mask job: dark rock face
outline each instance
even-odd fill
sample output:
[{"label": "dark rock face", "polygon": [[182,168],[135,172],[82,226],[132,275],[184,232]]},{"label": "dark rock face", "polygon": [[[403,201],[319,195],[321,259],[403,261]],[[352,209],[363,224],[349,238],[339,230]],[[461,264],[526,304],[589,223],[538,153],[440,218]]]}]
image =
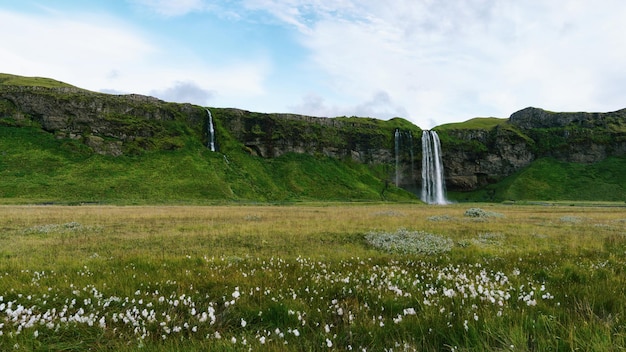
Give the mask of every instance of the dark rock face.
[{"label": "dark rock face", "polygon": [[[0,123],[10,123],[18,126],[33,123],[61,138],[79,139],[96,153],[118,156],[136,149],[174,149],[182,146],[186,137],[201,140],[206,146],[207,134],[207,115],[205,108],[188,104],[168,103],[152,97],[137,95],[113,95],[96,93],[70,87],[53,88],[10,86],[0,85]],[[447,188],[452,190],[470,191],[495,182],[526,167],[537,158],[547,156],[570,162],[593,163],[610,156],[626,156],[626,109],[607,113],[556,113],[534,108],[526,108],[511,115],[509,120],[492,128],[474,129],[463,128],[438,130],[442,145],[442,155]],[[290,152],[323,156],[366,164],[384,166],[390,182],[417,192],[421,183],[421,130],[406,120],[396,119],[385,121],[367,118],[322,118],[289,114],[264,114],[235,109],[211,109],[218,135],[217,140],[244,148],[250,154],[265,158],[274,158]],[[401,137],[399,146],[394,136],[397,130]]]},{"label": "dark rock face", "polygon": [[389,163],[393,157],[393,124],[364,118],[323,118],[290,114],[264,114],[235,109],[212,109],[213,114],[234,138],[246,146],[251,154],[266,158],[276,157],[291,152],[326,156],[338,159],[350,159],[362,163]]},{"label": "dark rock face", "polygon": [[626,109],[608,113],[563,112],[555,113],[535,108],[526,108],[511,115],[509,121],[490,130],[479,130],[463,129],[442,131],[439,135],[446,134],[453,142],[443,146],[443,156],[448,190],[473,190],[497,181],[522,169],[539,157],[552,157],[562,161],[581,163],[592,163],[600,161],[609,156],[626,156]]},{"label": "dark rock face", "polygon": [[55,88],[8,86],[0,86],[0,116],[11,116],[18,124],[25,121],[32,121],[39,124],[44,130],[54,133],[60,138],[82,139],[98,153],[121,155],[121,145],[134,141],[172,133],[164,128],[164,123],[177,120],[186,123],[190,126],[202,126],[205,116],[199,108],[189,104],[175,104],[162,101],[152,97],[132,94],[118,96],[91,92],[75,88]]},{"label": "dark rock face", "polygon": [[576,126],[586,128],[602,127],[606,128],[616,124],[623,125],[626,120],[626,109],[619,110],[614,112],[602,113],[574,112],[552,112],[537,108],[532,107],[528,107],[512,114],[510,117],[510,123],[522,129],[545,128],[560,128],[568,126]]},{"label": "dark rock face", "polygon": [[447,186],[449,190],[467,191],[476,189],[499,180],[515,172],[528,165],[535,159],[535,155],[524,138],[506,129],[498,128],[494,130],[453,130],[440,132],[440,135],[446,134],[456,140],[467,143],[457,144],[449,143],[442,145],[444,166]]}]

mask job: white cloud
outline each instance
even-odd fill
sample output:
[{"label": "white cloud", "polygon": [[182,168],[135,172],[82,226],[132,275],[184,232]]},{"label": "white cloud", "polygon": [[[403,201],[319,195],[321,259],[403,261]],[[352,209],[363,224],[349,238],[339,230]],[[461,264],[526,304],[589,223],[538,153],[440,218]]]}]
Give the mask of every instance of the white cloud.
[{"label": "white cloud", "polygon": [[154,90],[150,92],[150,95],[154,96],[166,101],[184,103],[190,103],[200,105],[206,105],[216,93],[202,88],[195,83],[191,81],[186,82],[176,82],[173,86],[160,90]]},{"label": "white cloud", "polygon": [[[622,89],[626,80],[626,22],[621,17],[626,11],[626,2],[619,0],[598,0],[593,3],[573,0],[558,1],[470,0],[462,1],[394,0],[387,2],[371,0],[232,0],[219,2],[204,0],[126,0],[141,11],[131,14],[83,13],[45,9],[44,13],[26,15],[0,10],[0,31],[19,34],[5,36],[0,51],[1,69],[9,73],[52,77],[91,90],[159,95],[165,99],[183,100],[269,112],[290,111],[321,116],[354,115],[385,118],[399,115],[410,119],[423,128],[478,116],[507,116],[514,111],[531,105],[554,110],[610,111],[624,108]],[[123,11],[123,7],[111,6],[109,11]]]},{"label": "white cloud", "polygon": [[96,18],[84,14],[80,19],[73,17],[40,16],[24,15],[8,12],[0,11],[0,31],[7,33],[19,33],[19,35],[8,35],[3,38],[3,44],[0,48],[3,69],[11,73],[26,75],[44,75],[78,85],[84,84],[88,87],[95,88],[93,83],[106,79],[104,72],[114,72],[118,66],[130,63],[135,64],[154,54],[157,49],[124,25],[112,18]]},{"label": "white cloud", "polygon": [[307,115],[325,117],[348,116],[374,117],[386,119],[397,117],[407,116],[407,111],[401,106],[394,102],[387,92],[379,91],[364,101],[355,105],[345,106],[329,105],[325,102],[324,98],[314,93],[310,93],[303,97],[301,103],[296,105],[290,106],[289,109],[294,112]]},{"label": "white cloud", "polygon": [[[571,0],[562,2],[474,0],[452,2],[403,0],[384,2],[372,0],[338,0],[329,2],[296,0],[285,1],[251,0],[246,3],[258,9],[264,7],[277,18],[299,30],[303,44],[311,51],[310,64],[319,68],[328,78],[328,88],[335,96],[317,91],[311,95],[327,96],[326,100],[308,98],[295,109],[319,105],[321,110],[358,111],[359,104],[349,102],[364,101],[377,92],[383,91],[394,97],[396,104],[404,107],[412,120],[423,127],[480,116],[507,116],[516,110],[532,105],[554,110],[574,110],[601,111],[623,107],[623,99],[615,94],[616,88],[626,77],[626,22],[621,17],[626,11],[626,3],[616,0],[601,0],[592,3]],[[332,110],[326,107],[338,102]]]},{"label": "white cloud", "polygon": [[234,106],[239,106],[238,102],[265,94],[264,84],[271,65],[266,58],[259,56],[245,60],[230,60],[223,64],[210,64],[180,43],[174,42],[170,39],[164,40],[155,33],[150,34],[115,17],[99,14],[48,12],[41,15],[15,13],[0,10],[0,31],[14,34],[19,27],[19,35],[5,36],[0,51],[1,71],[18,75],[51,77],[80,87],[96,91],[121,93],[156,94],[165,99],[180,101],[188,98],[192,102],[204,104],[213,99]]}]

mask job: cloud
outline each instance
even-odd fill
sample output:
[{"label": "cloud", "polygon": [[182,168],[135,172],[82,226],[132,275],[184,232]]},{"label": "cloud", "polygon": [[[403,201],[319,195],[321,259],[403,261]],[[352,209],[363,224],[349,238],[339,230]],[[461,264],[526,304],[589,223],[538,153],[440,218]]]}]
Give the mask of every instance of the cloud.
[{"label": "cloud", "polygon": [[116,68],[123,65],[140,62],[153,55],[157,50],[153,45],[139,35],[129,26],[112,17],[100,16],[96,18],[87,14],[78,14],[74,16],[26,15],[0,10],[0,31],[11,34],[19,27],[19,35],[6,36],[0,49],[3,69],[12,73],[33,76],[44,75],[96,90],[98,83],[107,79],[107,73],[116,72]]},{"label": "cloud", "polygon": [[[544,107],[551,110],[576,110],[599,111],[622,108],[623,100],[615,95],[615,80],[623,81],[625,76],[626,48],[626,22],[620,17],[626,10],[626,3],[616,0],[601,0],[591,3],[577,1],[549,2],[537,0],[520,2],[504,0],[432,1],[396,0],[391,3],[369,0],[304,1],[250,0],[245,3],[256,10],[265,7],[266,11],[298,31],[301,44],[309,50],[308,64],[320,70],[327,80],[324,100],[311,96],[298,106],[328,110],[344,101],[365,101],[377,92],[384,91],[406,109],[409,118],[423,127],[480,116],[506,117],[518,109],[531,105]],[[351,104],[355,115],[362,104]]]},{"label": "cloud", "polygon": [[199,87],[195,82],[176,82],[174,86],[164,89],[151,91],[150,94],[166,101],[184,103],[190,103],[200,105],[207,105],[208,101],[214,98],[215,92]]},{"label": "cloud", "polygon": [[114,16],[104,13],[90,14],[47,10],[40,14],[23,14],[0,9],[0,31],[11,33],[19,27],[19,35],[6,36],[0,49],[3,72],[21,75],[51,77],[86,89],[117,94],[125,93],[154,94],[164,99],[205,104],[214,98],[219,105],[242,106],[241,102],[257,98],[266,93],[265,82],[271,66],[266,57],[259,55],[249,58],[232,58],[222,63],[211,63],[182,42],[173,41],[159,32],[148,32]]},{"label": "cloud", "polygon": [[329,106],[320,95],[310,93],[303,97],[301,103],[296,105],[290,106],[289,109],[294,113],[315,116],[327,117],[346,116],[373,117],[385,119],[407,115],[407,111],[401,106],[397,105],[387,93],[383,91],[375,92],[369,99],[355,105],[351,105],[339,106],[335,105]]}]

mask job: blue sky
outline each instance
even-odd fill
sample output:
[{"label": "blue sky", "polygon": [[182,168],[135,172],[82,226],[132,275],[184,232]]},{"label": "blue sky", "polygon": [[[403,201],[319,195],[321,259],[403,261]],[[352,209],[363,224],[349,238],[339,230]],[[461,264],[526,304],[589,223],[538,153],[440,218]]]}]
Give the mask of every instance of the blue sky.
[{"label": "blue sky", "polygon": [[530,105],[556,111],[612,111],[626,107],[623,91],[626,86],[626,1],[618,0],[449,0],[226,0],[218,1],[196,0],[0,0],[0,31],[4,33],[0,53],[0,72],[29,76],[51,77],[89,90],[120,94],[129,93],[152,95],[168,101],[186,102],[215,107],[233,107],[262,112],[290,112],[318,116],[364,116],[384,119],[401,116],[424,128],[481,116],[505,117]]}]

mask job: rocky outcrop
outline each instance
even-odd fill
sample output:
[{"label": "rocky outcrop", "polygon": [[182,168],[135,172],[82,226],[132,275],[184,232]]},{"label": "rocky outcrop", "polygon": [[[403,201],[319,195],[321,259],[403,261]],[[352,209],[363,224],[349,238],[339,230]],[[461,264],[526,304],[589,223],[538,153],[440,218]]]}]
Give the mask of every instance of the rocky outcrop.
[{"label": "rocky outcrop", "polygon": [[475,130],[468,129],[450,130],[439,132],[440,135],[446,135],[442,146],[447,188],[451,190],[464,191],[474,190],[490,183],[496,182],[530,164],[536,157],[527,139],[507,128],[497,127],[492,130],[479,129]]},{"label": "rocky outcrop", "polygon": [[626,122],[626,109],[619,110],[614,112],[602,113],[576,112],[554,112],[532,107],[528,107],[512,114],[510,117],[510,123],[522,129],[549,128],[561,128],[575,126],[583,128],[619,128],[624,126]]},{"label": "rocky outcrop", "polygon": [[[96,152],[105,154],[120,155],[122,151],[137,148],[175,148],[177,143],[176,137],[180,135],[180,130],[172,127],[177,122],[201,135],[206,113],[197,107],[190,104],[178,104],[168,103],[152,97],[133,94],[129,95],[112,95],[92,92],[72,87],[48,88],[42,87],[4,86],[0,85],[0,117],[8,118],[18,125],[26,123],[36,123],[43,129],[56,135],[60,138],[81,139]],[[155,144],[156,139],[162,143]]]},{"label": "rocky outcrop", "polygon": [[542,157],[552,157],[562,161],[581,163],[594,163],[611,156],[626,156],[626,109],[608,113],[563,112],[557,113],[531,107],[513,113],[507,121],[491,129],[447,129],[438,133],[442,136],[444,164],[448,189],[464,191],[477,189],[490,183],[495,183],[527,166],[536,159]]},{"label": "rocky outcrop", "polygon": [[[384,164],[392,161],[394,148],[393,134],[395,129],[411,125],[408,121],[401,119],[393,119],[389,121],[354,117],[324,118],[291,114],[267,114],[257,113],[236,109],[212,109],[212,113],[229,134],[244,145],[251,154],[266,158],[276,157],[291,152],[325,156],[340,159],[350,159],[361,163]],[[414,126],[414,130],[420,130]]]}]

